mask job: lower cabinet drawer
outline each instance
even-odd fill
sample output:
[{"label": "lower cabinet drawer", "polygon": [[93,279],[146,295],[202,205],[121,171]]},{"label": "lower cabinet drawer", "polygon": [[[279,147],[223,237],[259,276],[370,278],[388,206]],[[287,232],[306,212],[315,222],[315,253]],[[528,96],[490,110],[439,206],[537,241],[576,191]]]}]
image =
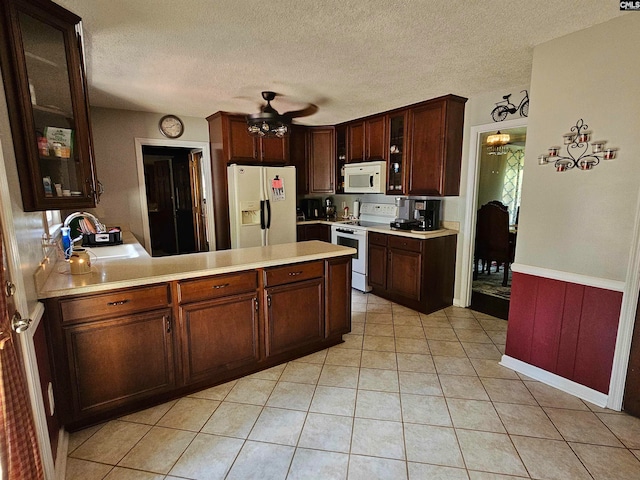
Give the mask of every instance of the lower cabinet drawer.
[{"label": "lower cabinet drawer", "polygon": [[369,243],[377,245],[386,246],[387,244],[387,237],[389,237],[389,235],[377,233],[375,232],[369,232],[368,235],[368,239]]},{"label": "lower cabinet drawer", "polygon": [[257,287],[257,274],[254,270],[235,274],[223,275],[179,282],[178,287],[178,301],[182,303],[219,298],[226,296],[255,291]]},{"label": "lower cabinet drawer", "polygon": [[393,248],[411,251],[416,252],[421,252],[421,249],[423,240],[418,239],[392,235],[388,239],[388,244],[389,248]]},{"label": "lower cabinet drawer", "polygon": [[299,281],[320,277],[322,277],[324,273],[324,265],[323,261],[313,261],[315,262],[293,264],[281,267],[277,267],[265,269],[265,286],[269,287]]},{"label": "lower cabinet drawer", "polygon": [[168,284],[161,284],[147,287],[127,289],[119,291],[67,299],[60,302],[62,317],[64,322],[101,317],[108,318],[114,316],[118,316],[165,307],[170,303],[170,293]]}]

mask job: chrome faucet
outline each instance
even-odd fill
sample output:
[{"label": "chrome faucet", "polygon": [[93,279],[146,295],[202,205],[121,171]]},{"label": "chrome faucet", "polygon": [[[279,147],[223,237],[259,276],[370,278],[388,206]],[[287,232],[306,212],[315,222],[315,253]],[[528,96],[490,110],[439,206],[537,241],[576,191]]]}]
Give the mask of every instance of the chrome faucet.
[{"label": "chrome faucet", "polygon": [[[66,217],[63,223],[63,227],[69,227],[70,222],[76,218],[83,217],[88,218],[92,220],[95,227],[97,233],[102,233],[106,232],[106,226],[99,221],[93,214],[86,212],[74,212]],[[71,247],[74,243],[82,238],[82,233],[80,236],[71,239]]]}]

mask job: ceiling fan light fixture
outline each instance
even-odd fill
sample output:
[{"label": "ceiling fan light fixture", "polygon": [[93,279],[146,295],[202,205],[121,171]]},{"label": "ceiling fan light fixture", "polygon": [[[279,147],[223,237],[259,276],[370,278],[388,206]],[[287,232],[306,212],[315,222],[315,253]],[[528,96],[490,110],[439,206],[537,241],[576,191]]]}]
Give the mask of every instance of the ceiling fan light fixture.
[{"label": "ceiling fan light fixture", "polygon": [[255,114],[247,115],[247,130],[250,136],[265,137],[275,137],[282,138],[288,133],[289,129],[287,117],[281,115],[271,106],[270,101],[274,99],[276,95],[274,92],[264,91],[261,96],[268,102],[266,106],[262,107],[261,112]]}]

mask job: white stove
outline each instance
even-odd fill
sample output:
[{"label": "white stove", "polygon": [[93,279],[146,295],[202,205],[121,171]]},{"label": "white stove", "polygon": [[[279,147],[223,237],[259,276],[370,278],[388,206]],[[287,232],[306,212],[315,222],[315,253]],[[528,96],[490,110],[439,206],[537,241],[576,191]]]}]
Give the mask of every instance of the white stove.
[{"label": "white stove", "polygon": [[391,222],[396,218],[397,212],[396,206],[392,204],[363,203],[360,208],[360,218],[332,225],[331,230],[331,240],[333,244],[348,246],[356,249],[357,253],[353,255],[352,264],[352,287],[367,293],[371,288],[368,283],[368,271],[367,236],[368,228],[373,227],[382,227],[389,228]]}]

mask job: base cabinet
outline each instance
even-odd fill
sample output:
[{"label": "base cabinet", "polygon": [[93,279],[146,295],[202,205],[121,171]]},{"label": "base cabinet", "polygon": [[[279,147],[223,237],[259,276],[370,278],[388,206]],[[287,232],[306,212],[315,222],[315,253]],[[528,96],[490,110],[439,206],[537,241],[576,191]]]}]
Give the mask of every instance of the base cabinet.
[{"label": "base cabinet", "polygon": [[267,312],[266,353],[267,357],[284,353],[324,339],[323,278],[318,278],[303,282],[298,282],[271,288],[265,289]]},{"label": "base cabinet", "polygon": [[368,242],[369,283],[372,288],[372,293],[400,304],[424,313],[429,313],[452,305],[455,275],[456,235],[426,239],[421,239],[370,232]]},{"label": "base cabinet", "polygon": [[255,363],[259,360],[259,331],[256,292],[248,294],[237,295],[207,302],[198,302],[179,307],[182,325],[183,353],[183,368],[185,383],[189,384],[213,379],[235,369]]},{"label": "base cabinet", "polygon": [[54,390],[61,423],[68,430],[73,430],[243,376],[340,343],[344,334],[350,331],[351,284],[350,280],[351,256],[321,260],[178,281],[93,294],[47,299],[47,338],[52,357]]},{"label": "base cabinet", "polygon": [[158,311],[72,326],[64,329],[69,371],[73,394],[73,409],[76,415],[82,416],[120,406],[144,398],[168,391],[174,387],[174,378],[171,309],[164,309]]}]

